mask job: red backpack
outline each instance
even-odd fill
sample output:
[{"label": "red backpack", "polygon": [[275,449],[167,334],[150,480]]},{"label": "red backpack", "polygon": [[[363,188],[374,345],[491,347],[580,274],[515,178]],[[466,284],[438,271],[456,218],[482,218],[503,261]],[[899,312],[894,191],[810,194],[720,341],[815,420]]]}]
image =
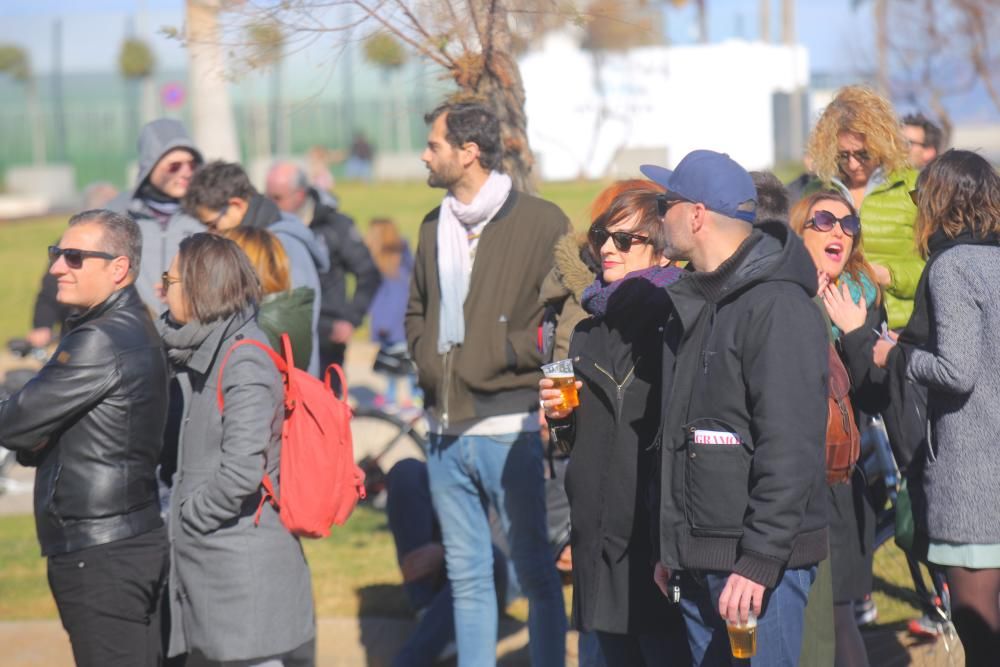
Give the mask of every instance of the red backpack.
[{"label": "red backpack", "polygon": [[[263,475],[262,484],[265,491],[256,515],[257,523],[265,501],[269,501],[278,510],[281,521],[290,532],[298,536],[314,538],[327,537],[333,524],[342,525],[348,518],[359,500],[365,498],[364,472],[355,464],[350,426],[352,411],[346,400],[347,384],[341,368],[334,364],[327,368],[323,382],[294,366],[291,344],[287,334],[281,334],[283,356],[279,355],[268,346],[253,340],[244,340],[232,346],[224,358],[220,369],[217,396],[220,414],[224,406],[222,373],[230,355],[241,346],[250,345],[265,351],[276,365],[283,378],[285,390],[285,418],[282,431],[282,444],[280,462],[280,498],[267,472]],[[335,395],[330,386],[331,370],[339,376],[342,396]]]}]

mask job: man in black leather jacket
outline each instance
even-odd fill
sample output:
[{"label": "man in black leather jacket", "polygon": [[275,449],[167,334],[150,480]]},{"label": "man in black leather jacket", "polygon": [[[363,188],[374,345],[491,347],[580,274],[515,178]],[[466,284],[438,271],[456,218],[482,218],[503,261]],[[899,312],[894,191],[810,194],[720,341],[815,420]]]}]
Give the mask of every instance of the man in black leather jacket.
[{"label": "man in black leather jacket", "polygon": [[51,273],[58,281],[57,301],[76,309],[52,358],[30,382],[0,405],[0,445],[17,451],[20,462],[37,467],[34,494],[36,528],[43,555],[48,557],[48,579],[78,666],[153,666],[161,662],[159,605],[168,567],[166,531],[160,516],[155,470],[161,447],[167,407],[167,364],[164,350],[148,311],[133,284],[141,257],[141,234],[135,221],[107,210],[91,210],[73,216],[59,246],[50,247]]}]

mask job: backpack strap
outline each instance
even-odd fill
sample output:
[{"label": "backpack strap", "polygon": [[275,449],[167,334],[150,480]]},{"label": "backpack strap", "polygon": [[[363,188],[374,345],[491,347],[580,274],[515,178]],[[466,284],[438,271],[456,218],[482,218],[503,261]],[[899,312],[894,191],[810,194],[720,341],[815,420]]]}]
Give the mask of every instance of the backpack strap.
[{"label": "backpack strap", "polygon": [[[330,364],[327,368],[324,375],[324,383],[339,400],[346,403],[348,394],[348,387],[345,375],[340,365],[336,364]],[[340,395],[337,394],[331,382],[331,372],[335,372],[339,379]]]},{"label": "backpack strap", "polygon": [[[269,356],[276,366],[283,379],[284,385],[288,384],[289,367],[285,360],[269,347],[255,340],[249,339],[245,339],[231,346],[224,357],[219,372],[219,377],[217,385],[217,401],[220,413],[224,411],[223,380],[223,372],[231,354],[237,349],[244,346],[251,346],[259,348]],[[283,339],[287,338],[287,335],[283,334]]]}]

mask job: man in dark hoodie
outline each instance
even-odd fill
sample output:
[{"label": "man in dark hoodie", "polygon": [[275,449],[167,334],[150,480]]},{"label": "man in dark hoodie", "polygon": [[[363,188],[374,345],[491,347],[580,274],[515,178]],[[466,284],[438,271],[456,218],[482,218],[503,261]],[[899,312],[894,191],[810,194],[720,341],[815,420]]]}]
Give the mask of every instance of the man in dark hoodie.
[{"label": "man in dark hoodie", "polygon": [[[138,173],[135,186],[124,191],[107,204],[106,208],[116,213],[127,215],[137,223],[142,235],[142,254],[139,274],[135,280],[135,285],[144,303],[156,314],[166,309],[156,288],[176,253],[181,239],[204,230],[200,224],[181,210],[180,201],[186,193],[193,174],[203,161],[202,155],[195,147],[183,125],[177,120],[164,118],[151,121],[142,128],[138,141]],[[45,347],[51,341],[54,329],[60,326],[68,313],[66,308],[57,306],[55,281],[46,273],[37,297],[32,330],[28,337],[34,346]]]},{"label": "man in dark hoodie", "polygon": [[673,172],[647,164],[642,173],[666,188],[660,210],[668,240],[664,255],[672,260],[689,260],[690,274],[666,288],[673,306],[664,331],[663,403],[661,429],[658,529],[660,554],[655,579],[666,595],[671,571],[680,573],[680,597],[695,665],[730,665],[732,661],[725,622],[745,623],[752,611],[757,617],[757,651],[751,665],[796,665],[800,654],[804,608],[818,563],[827,555],[825,472],[827,340],[823,319],[811,300],[818,288],[814,265],[800,240],[781,223],[762,223],[754,228],[756,193],[750,175],[727,155],[701,150],[686,155]]},{"label": "man in dark hoodie", "polygon": [[312,350],[308,372],[318,377],[320,368],[316,333],[320,310],[321,289],[319,275],[329,269],[329,259],[326,244],[295,216],[281,212],[274,203],[256,191],[242,167],[238,164],[215,161],[204,166],[194,176],[183,201],[184,209],[212,231],[220,233],[241,225],[266,229],[277,237],[288,256],[292,288],[307,287],[313,289]]}]

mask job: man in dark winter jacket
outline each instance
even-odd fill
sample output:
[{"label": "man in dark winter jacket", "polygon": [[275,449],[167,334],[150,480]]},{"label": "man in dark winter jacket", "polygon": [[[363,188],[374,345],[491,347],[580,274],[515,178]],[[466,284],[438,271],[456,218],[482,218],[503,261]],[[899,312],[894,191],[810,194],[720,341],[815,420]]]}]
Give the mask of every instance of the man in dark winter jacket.
[{"label": "man in dark winter jacket", "polygon": [[754,228],[756,193],[750,175],[726,155],[702,150],[687,154],[674,171],[647,165],[641,171],[668,190],[660,201],[669,259],[689,261],[690,274],[666,288],[673,307],[664,330],[663,397],[658,533],[660,552],[655,581],[667,594],[669,573],[680,571],[681,604],[696,665],[730,665],[726,623],[746,622],[751,612],[757,616],[757,654],[751,664],[796,665],[800,654],[803,612],[818,562],[827,556],[825,461],[827,337],[822,316],[811,300],[817,289],[816,269],[800,240],[781,223],[763,223]]},{"label": "man in dark winter jacket", "polygon": [[83,667],[154,667],[161,664],[159,605],[168,570],[167,534],[160,515],[155,469],[162,447],[167,408],[167,361],[162,342],[133,283],[141,268],[141,234],[135,221],[106,210],[90,210],[74,216],[58,245],[50,248],[51,272],[57,279],[57,300],[77,310],[51,360],[19,391],[0,404],[0,445],[17,451],[19,462],[36,467],[34,498],[37,535],[43,556],[47,556],[48,579],[63,625],[70,637],[76,665]]},{"label": "man in dark winter jacket", "polygon": [[318,376],[321,368],[317,349],[316,326],[319,317],[321,289],[319,275],[329,269],[327,249],[323,240],[313,233],[301,220],[290,214],[281,212],[273,202],[257,193],[243,168],[238,164],[216,161],[206,165],[195,175],[184,199],[184,209],[216,233],[220,233],[241,225],[267,229],[277,237],[288,257],[292,288],[305,287],[313,289],[313,329],[312,351],[308,372]]},{"label": "man in dark winter jacket", "polygon": [[[322,290],[318,333],[321,366],[325,368],[330,363],[343,364],[346,346],[356,327],[360,326],[382,281],[380,274],[352,219],[338,210],[336,200],[329,194],[310,186],[304,170],[290,162],[279,162],[272,167],[267,176],[266,194],[284,212],[296,215],[325,240],[329,253],[329,270],[319,276]],[[350,299],[347,295],[346,277],[349,273],[355,277],[355,289]]]},{"label": "man in dark winter jacket", "polygon": [[[107,209],[130,217],[137,222],[142,234],[142,263],[134,283],[143,301],[156,314],[166,309],[156,289],[163,272],[167,270],[183,238],[204,230],[200,224],[181,210],[180,201],[186,193],[193,174],[203,160],[183,125],[177,120],[164,118],[151,121],[142,128],[138,141],[138,173],[135,186],[123,192],[107,204]],[[28,339],[36,346],[43,347],[52,339],[54,329],[59,326],[69,310],[56,306],[55,282],[48,274],[43,280],[36,302],[33,327]]]}]

